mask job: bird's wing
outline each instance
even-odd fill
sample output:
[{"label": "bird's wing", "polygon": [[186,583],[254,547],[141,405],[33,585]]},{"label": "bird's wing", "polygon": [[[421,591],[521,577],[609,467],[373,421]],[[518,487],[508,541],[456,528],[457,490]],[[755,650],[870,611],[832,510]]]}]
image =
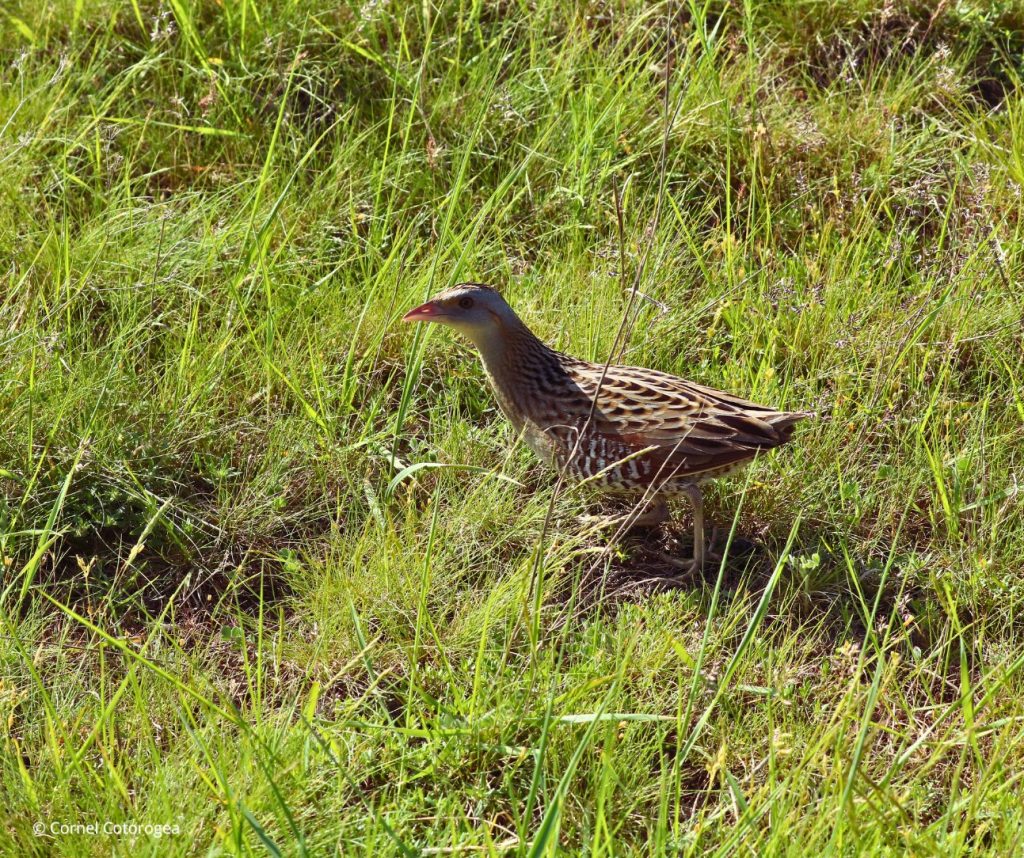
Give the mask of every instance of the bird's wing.
[{"label": "bird's wing", "polygon": [[574,367],[571,374],[589,402],[600,385],[592,428],[603,435],[616,437],[635,449],[653,447],[682,472],[694,472],[721,467],[750,458],[759,450],[772,448],[788,440],[793,424],[807,415],[799,412],[783,412],[655,370],[610,365],[601,383],[602,366],[590,364]]}]

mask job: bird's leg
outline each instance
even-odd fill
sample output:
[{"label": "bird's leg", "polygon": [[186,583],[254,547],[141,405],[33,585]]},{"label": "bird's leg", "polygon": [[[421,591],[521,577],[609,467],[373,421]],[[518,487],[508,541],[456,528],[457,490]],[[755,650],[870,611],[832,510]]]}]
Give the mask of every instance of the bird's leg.
[{"label": "bird's leg", "polygon": [[669,519],[669,509],[666,501],[662,495],[654,495],[646,498],[641,498],[640,502],[626,516],[626,529],[654,527]]},{"label": "bird's leg", "polygon": [[700,570],[703,566],[705,546],[704,541],[704,524],[702,492],[697,484],[686,487],[685,491],[691,501],[693,508],[693,533],[694,545],[693,564],[696,570]]},{"label": "bird's leg", "polygon": [[691,560],[684,561],[662,552],[658,554],[664,561],[680,569],[683,574],[690,574],[699,573],[702,569],[705,555],[703,503],[701,489],[696,485],[690,485],[683,488],[684,493],[688,496],[693,507],[693,556]]}]

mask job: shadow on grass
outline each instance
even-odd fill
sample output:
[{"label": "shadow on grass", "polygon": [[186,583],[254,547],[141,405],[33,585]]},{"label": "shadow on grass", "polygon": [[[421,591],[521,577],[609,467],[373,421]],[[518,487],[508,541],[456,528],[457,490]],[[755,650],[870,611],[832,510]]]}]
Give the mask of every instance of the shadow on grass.
[{"label": "shadow on grass", "polygon": [[[772,595],[773,610],[766,623],[798,627],[811,621],[835,643],[850,639],[863,646],[889,628],[897,631],[908,656],[913,648],[931,652],[948,643],[948,616],[927,582],[927,571],[914,554],[902,554],[885,544],[875,545],[872,559],[853,558],[832,547],[841,543],[834,533],[804,527],[786,557],[781,556],[784,546],[776,541],[762,541],[738,531],[729,543],[728,529],[717,527],[710,538],[703,572],[682,571],[671,561],[692,556],[692,537],[687,529],[673,526],[633,534],[604,546],[596,561],[593,554],[582,554],[571,570],[554,588],[547,602],[557,610],[556,629],[602,616],[614,616],[621,604],[645,602],[657,594],[676,591],[685,593],[706,614],[717,586],[719,610],[726,610],[736,597],[761,599],[780,561],[785,565]],[[960,616],[965,630],[972,627],[973,617]]]}]

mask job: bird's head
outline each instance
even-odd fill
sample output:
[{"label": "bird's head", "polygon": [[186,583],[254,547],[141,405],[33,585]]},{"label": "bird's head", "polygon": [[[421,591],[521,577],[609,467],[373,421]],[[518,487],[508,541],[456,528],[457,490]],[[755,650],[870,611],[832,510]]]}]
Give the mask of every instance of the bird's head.
[{"label": "bird's head", "polygon": [[461,283],[443,291],[427,302],[411,310],[403,316],[403,321],[410,322],[418,321],[435,322],[447,325],[464,335],[480,347],[505,331],[521,324],[518,318],[498,292],[490,286],[474,283]]}]

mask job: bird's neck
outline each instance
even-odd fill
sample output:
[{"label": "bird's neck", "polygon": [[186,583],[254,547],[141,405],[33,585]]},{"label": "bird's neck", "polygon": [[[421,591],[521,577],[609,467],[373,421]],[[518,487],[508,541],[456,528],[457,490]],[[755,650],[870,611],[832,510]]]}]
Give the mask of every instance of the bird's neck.
[{"label": "bird's neck", "polygon": [[532,333],[527,326],[518,319],[503,322],[499,328],[487,331],[485,336],[473,339],[489,374],[496,379],[501,379],[510,374],[516,374],[539,362],[557,363],[557,354]]},{"label": "bird's neck", "polygon": [[552,382],[565,376],[566,372],[564,365],[567,358],[549,347],[533,334],[525,324],[516,319],[509,322],[503,322],[500,330],[488,332],[488,336],[479,338],[475,342],[486,371],[494,386],[503,410],[526,408],[525,398],[531,396],[539,384]]}]

